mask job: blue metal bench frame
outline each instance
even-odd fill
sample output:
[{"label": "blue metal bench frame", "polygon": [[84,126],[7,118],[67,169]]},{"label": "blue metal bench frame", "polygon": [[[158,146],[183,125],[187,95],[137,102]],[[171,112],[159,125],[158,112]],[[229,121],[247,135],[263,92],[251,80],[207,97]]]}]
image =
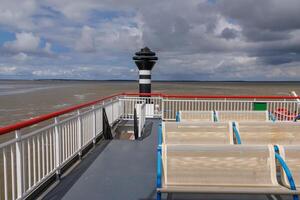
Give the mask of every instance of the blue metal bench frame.
[{"label": "blue metal bench frame", "polygon": [[[275,157],[277,161],[278,159],[278,161],[285,173],[289,181],[291,190],[297,190],[296,187],[296,185],[291,171],[288,166],[284,160],[280,155],[280,154],[276,152],[279,152],[279,149],[277,145],[275,145],[274,147],[275,153]],[[299,200],[298,195],[293,195],[293,199],[295,200]]]},{"label": "blue metal bench frame", "polygon": [[[277,153],[279,150],[278,146],[276,144],[274,147],[275,153],[275,157],[278,161],[285,172],[288,179],[290,185],[290,189],[292,190],[296,190],[296,186],[291,172],[288,166],[284,160],[280,155],[281,154]],[[293,195],[293,200],[299,200],[298,195]]]},{"label": "blue metal bench frame", "polygon": [[273,121],[274,123],[276,121],[276,117],[270,112],[269,113],[269,119]]},{"label": "blue metal bench frame", "polygon": [[237,129],[235,122],[232,122],[233,132],[236,138],[237,142],[237,144],[241,144],[241,140],[240,135]]},{"label": "blue metal bench frame", "polygon": [[[161,188],[162,186],[162,145],[162,124],[160,123],[158,127],[158,139],[157,156],[157,179],[156,186],[157,188]],[[157,200],[161,200],[161,192],[159,191],[157,191]],[[177,120],[177,115],[176,118]]]},{"label": "blue metal bench frame", "polygon": [[180,122],[180,114],[178,110],[176,113],[176,122]]}]

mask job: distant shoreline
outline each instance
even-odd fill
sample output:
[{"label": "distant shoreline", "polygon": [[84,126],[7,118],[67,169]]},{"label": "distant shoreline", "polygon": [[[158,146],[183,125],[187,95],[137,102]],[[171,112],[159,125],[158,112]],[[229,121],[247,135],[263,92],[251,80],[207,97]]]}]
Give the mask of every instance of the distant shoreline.
[{"label": "distant shoreline", "polygon": [[[152,80],[152,82],[168,82],[181,83],[179,82],[185,83],[183,82],[190,83],[194,83],[192,82],[199,83],[225,83],[223,82],[232,83],[300,83],[300,79],[299,81],[250,81],[236,80],[238,81],[230,80],[223,80],[217,81],[205,80],[201,81],[193,80]],[[74,81],[79,82],[135,82],[139,80],[124,80],[120,79],[102,80],[94,80],[74,79],[0,79],[0,81],[34,81],[41,82],[45,81],[62,82],[70,82]]]}]

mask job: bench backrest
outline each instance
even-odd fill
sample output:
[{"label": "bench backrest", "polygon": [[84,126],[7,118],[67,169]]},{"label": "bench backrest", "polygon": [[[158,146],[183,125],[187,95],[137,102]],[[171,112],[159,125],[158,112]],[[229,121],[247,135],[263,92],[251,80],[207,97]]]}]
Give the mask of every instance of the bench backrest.
[{"label": "bench backrest", "polygon": [[183,122],[210,122],[214,121],[213,114],[214,116],[213,111],[179,111],[180,121]]},{"label": "bench backrest", "polygon": [[163,143],[168,144],[226,144],[233,144],[233,138],[231,124],[229,123],[200,122],[196,123],[188,122],[164,122],[162,125],[163,139]]},{"label": "bench backrest", "polygon": [[164,178],[165,185],[176,186],[176,185],[185,186],[265,186],[278,186],[278,183],[276,179],[276,169],[275,164],[274,149],[272,146],[224,145],[163,145],[162,147]]},{"label": "bench backrest", "polygon": [[235,121],[239,122],[248,121],[268,121],[269,119],[268,112],[266,111],[216,111],[216,116],[217,114],[218,121],[222,122]]},{"label": "bench backrest", "polygon": [[292,122],[255,122],[239,122],[241,123],[236,123],[237,127],[241,140],[241,144],[262,144],[260,145],[269,144],[293,145],[300,144],[300,123]]}]

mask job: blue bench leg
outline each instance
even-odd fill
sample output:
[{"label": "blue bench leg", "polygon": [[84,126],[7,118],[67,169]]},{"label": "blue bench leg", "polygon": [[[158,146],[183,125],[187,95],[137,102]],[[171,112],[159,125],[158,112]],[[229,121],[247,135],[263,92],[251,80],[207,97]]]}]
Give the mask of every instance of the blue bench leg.
[{"label": "blue bench leg", "polygon": [[161,200],[161,192],[157,192],[157,198],[155,199],[160,200]]}]

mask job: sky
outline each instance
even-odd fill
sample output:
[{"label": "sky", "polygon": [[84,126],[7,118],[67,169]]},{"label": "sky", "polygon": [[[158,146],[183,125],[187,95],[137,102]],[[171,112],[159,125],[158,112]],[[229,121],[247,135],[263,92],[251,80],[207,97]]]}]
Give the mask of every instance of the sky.
[{"label": "sky", "polygon": [[152,79],[159,80],[236,81],[300,81],[300,0],[294,0],[156,0],[27,0],[0,0],[0,79],[90,79],[94,80],[121,79],[138,79],[138,71],[131,57],[145,45],[157,53],[159,59],[152,72]]}]

